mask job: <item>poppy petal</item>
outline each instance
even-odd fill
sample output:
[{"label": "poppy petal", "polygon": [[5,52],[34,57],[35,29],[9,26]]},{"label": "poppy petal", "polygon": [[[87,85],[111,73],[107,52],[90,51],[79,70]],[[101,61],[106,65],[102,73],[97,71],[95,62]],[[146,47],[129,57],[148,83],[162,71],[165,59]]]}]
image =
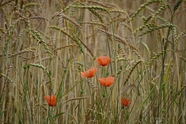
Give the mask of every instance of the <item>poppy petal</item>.
[{"label": "poppy petal", "polygon": [[114,80],[114,77],[107,77],[106,83],[107,81],[107,86],[111,86],[109,85],[113,84]]},{"label": "poppy petal", "polygon": [[56,96],[52,95],[51,98],[51,106],[56,106]]},{"label": "poppy petal", "polygon": [[44,96],[44,98],[50,106],[56,106],[56,96],[54,95],[51,96],[47,95],[48,96]]},{"label": "poppy petal", "polygon": [[108,87],[112,84],[114,83],[114,77],[110,77],[112,76],[105,78],[98,78],[98,80],[102,86],[104,86]]},{"label": "poppy petal", "polygon": [[44,99],[48,102],[46,103],[50,103],[50,96],[48,95],[46,96],[44,96]]},{"label": "poppy petal", "polygon": [[81,77],[84,78],[85,77],[90,78],[94,76],[97,71],[97,68],[95,67],[93,68],[92,68],[84,72],[81,72]]},{"label": "poppy petal", "polygon": [[106,82],[105,84],[106,80],[105,78],[98,78],[98,82],[99,81],[101,85],[105,86]]},{"label": "poppy petal", "polygon": [[96,57],[96,61],[99,65],[104,66],[105,66],[110,63],[110,57],[106,56],[101,56],[97,58]]},{"label": "poppy petal", "polygon": [[102,62],[104,66],[108,64],[109,62],[110,64],[110,58],[108,57],[104,57],[102,61]]},{"label": "poppy petal", "polygon": [[96,61],[99,65],[103,65],[102,64],[101,58],[97,58]]},{"label": "poppy petal", "polygon": [[84,78],[86,77],[86,73],[85,72],[81,72],[81,77]]},{"label": "poppy petal", "polygon": [[121,103],[123,106],[127,106],[131,104],[132,102],[133,101],[123,98],[121,98]]},{"label": "poppy petal", "polygon": [[88,69],[88,73],[87,77],[90,78],[94,76],[97,71],[97,68],[95,67],[93,68],[89,70]]}]

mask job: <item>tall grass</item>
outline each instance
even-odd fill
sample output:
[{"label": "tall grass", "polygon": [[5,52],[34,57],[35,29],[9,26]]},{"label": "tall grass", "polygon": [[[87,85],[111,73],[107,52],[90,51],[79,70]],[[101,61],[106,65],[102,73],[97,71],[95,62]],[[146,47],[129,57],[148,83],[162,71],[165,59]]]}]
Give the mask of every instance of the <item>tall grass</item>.
[{"label": "tall grass", "polygon": [[[136,123],[143,124],[145,123],[150,124],[154,123],[159,124],[185,124],[186,120],[185,87],[186,78],[185,67],[186,58],[185,54],[186,50],[185,37],[186,32],[185,17],[185,1],[181,0],[172,1],[166,0],[147,0],[129,1],[125,0],[105,1],[64,1],[60,0],[56,1],[34,0],[25,1],[21,0],[0,1],[0,39],[1,43],[0,62],[0,123],[5,124],[17,123],[46,124],[60,123],[87,124],[97,123],[100,124],[132,124]],[[114,84],[109,87],[104,87],[98,82],[98,78],[114,75]],[[98,56],[108,55],[111,59],[110,64],[103,67],[98,65],[95,60]],[[99,68],[96,74],[93,78],[81,78],[80,72],[85,71],[93,67]],[[43,96],[53,94],[57,96],[57,105],[53,107],[49,107]],[[129,106],[122,106],[121,101],[122,96],[133,101]]]}]

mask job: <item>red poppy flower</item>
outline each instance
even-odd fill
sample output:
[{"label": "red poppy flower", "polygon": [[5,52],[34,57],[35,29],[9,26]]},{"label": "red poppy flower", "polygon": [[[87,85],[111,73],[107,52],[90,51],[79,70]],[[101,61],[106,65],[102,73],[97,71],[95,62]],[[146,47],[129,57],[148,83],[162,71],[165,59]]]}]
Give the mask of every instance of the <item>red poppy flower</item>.
[{"label": "red poppy flower", "polygon": [[133,101],[123,98],[121,98],[121,103],[123,106],[127,106],[131,104],[132,102]]},{"label": "red poppy flower", "polygon": [[84,72],[81,72],[81,77],[84,78],[85,77],[90,78],[94,76],[97,71],[97,68],[95,67],[93,68],[92,68]]},{"label": "red poppy flower", "polygon": [[114,77],[110,77],[112,76],[105,78],[98,78],[98,80],[102,86],[104,86],[108,87],[112,84],[114,83]]},{"label": "red poppy flower", "polygon": [[110,57],[106,56],[101,56],[97,58],[96,57],[96,61],[99,65],[104,66],[105,66],[110,63]]},{"label": "red poppy flower", "polygon": [[44,98],[47,102],[49,105],[49,106],[53,106],[51,107],[56,106],[56,96],[54,95],[51,96],[47,95],[48,96],[44,96]]}]

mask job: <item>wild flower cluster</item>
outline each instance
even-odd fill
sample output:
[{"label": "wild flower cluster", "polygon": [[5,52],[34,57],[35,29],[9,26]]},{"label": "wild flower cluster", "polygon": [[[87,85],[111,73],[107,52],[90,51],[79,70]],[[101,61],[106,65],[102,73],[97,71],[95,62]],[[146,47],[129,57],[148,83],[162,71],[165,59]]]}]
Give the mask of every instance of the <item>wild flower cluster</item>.
[{"label": "wild flower cluster", "polygon": [[[101,85],[105,87],[110,87],[114,82],[114,77],[112,76],[107,76],[109,77],[104,77],[98,78],[98,80]],[[98,70],[98,68],[97,67],[93,67],[83,72],[81,72],[81,78],[93,78]],[[103,66],[107,66],[110,62],[111,58],[110,60],[110,57],[106,56],[101,56],[97,58],[96,59],[95,61],[99,64],[97,65]],[[56,106],[57,102],[56,104],[57,100],[56,102],[56,96],[54,95],[46,95],[48,96],[44,96],[44,98],[47,102],[49,106],[54,107],[52,106]],[[121,103],[123,106],[127,106],[132,103],[132,101],[125,98],[121,98]]]}]

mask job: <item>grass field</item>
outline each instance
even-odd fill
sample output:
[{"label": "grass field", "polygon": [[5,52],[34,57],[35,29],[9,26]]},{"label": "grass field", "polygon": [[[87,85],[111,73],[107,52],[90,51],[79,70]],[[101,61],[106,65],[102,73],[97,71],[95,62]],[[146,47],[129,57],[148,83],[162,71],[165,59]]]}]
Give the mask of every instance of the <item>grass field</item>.
[{"label": "grass field", "polygon": [[[0,0],[0,106],[0,123],[3,124],[186,124],[186,29],[186,0],[147,0],[88,0]],[[99,56],[106,56],[110,58],[110,62],[106,65],[102,66],[97,61]],[[114,84],[100,83],[101,78],[107,77],[114,77]],[[53,96],[57,99],[52,103],[47,102],[46,96]],[[82,74],[92,74],[90,78],[82,78]],[[95,74],[87,70],[95,67],[97,70]]]}]

